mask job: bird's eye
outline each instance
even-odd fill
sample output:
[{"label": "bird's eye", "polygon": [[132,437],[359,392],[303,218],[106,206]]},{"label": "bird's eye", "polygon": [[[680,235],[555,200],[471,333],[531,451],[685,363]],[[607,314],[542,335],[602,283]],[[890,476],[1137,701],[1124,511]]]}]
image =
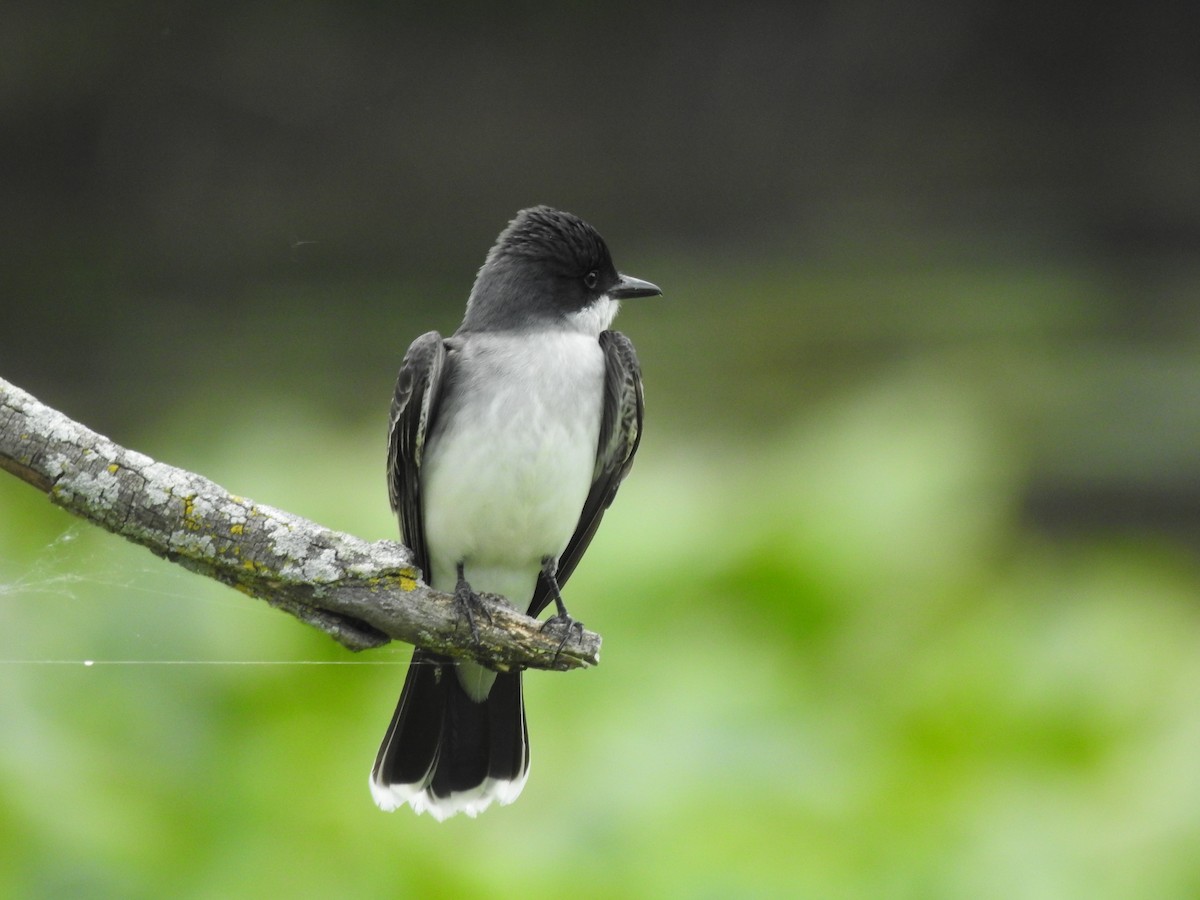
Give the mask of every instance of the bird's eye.
[{"label": "bird's eye", "polygon": [[598,283],[598,272],[595,270],[591,270],[585,275],[583,280],[586,287],[590,290],[595,289]]}]

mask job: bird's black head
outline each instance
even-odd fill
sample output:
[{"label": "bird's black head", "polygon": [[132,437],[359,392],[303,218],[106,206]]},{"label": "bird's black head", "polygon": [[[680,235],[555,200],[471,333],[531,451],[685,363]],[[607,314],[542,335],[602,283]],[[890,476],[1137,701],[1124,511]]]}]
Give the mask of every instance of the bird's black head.
[{"label": "bird's black head", "polygon": [[461,331],[504,331],[557,325],[598,332],[609,326],[619,299],[660,294],[657,286],[618,273],[604,240],[594,228],[575,215],[542,205],[520,211],[501,233],[480,270],[471,293]]}]

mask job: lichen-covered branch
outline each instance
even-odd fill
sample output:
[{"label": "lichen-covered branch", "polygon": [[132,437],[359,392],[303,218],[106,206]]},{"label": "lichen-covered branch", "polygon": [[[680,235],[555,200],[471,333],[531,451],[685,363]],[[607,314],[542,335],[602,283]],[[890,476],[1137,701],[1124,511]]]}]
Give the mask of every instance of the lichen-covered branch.
[{"label": "lichen-covered branch", "polygon": [[53,503],[194,572],[208,576],[281,609],[325,632],[350,649],[377,647],[393,637],[448,656],[473,659],[501,671],[525,667],[566,669],[596,664],[601,638],[592,632],[571,636],[559,653],[560,633],[541,630],[541,623],[522,614],[497,597],[484,596],[490,616],[475,616],[476,638],[451,596],[425,586],[404,545],[389,541],[368,542],[228,492],[202,476],[157,461],[119,445],[37,401],[33,396],[0,378],[0,467],[47,494]]}]

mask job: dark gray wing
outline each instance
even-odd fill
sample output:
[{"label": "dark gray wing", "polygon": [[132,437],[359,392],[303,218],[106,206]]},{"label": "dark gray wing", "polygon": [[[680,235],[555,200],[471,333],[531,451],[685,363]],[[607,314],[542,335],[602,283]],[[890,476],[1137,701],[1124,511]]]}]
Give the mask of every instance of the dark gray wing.
[{"label": "dark gray wing", "polygon": [[[593,482],[584,504],[578,525],[558,563],[556,579],[560,587],[565,584],[594,536],[604,513],[612,502],[622,481],[630,470],[641,436],[644,405],[640,367],[632,343],[620,332],[606,331],[598,336],[606,364],[602,417]],[[544,576],[540,575],[529,610],[530,616],[536,616],[553,600],[552,588]]]},{"label": "dark gray wing", "polygon": [[420,479],[420,471],[426,439],[433,431],[445,378],[447,349],[442,337],[438,332],[428,332],[415,340],[409,348],[400,367],[390,414],[387,472],[390,505],[398,515],[403,542],[414,552],[414,561],[427,581],[430,577],[428,549],[425,542]]}]

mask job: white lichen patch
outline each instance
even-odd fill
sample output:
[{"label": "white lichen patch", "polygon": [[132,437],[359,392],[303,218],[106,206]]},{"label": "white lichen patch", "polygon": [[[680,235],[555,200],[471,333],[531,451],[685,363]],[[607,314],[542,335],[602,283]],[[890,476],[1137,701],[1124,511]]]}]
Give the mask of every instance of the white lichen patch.
[{"label": "white lichen patch", "polygon": [[57,481],[66,472],[73,468],[73,464],[71,458],[63,454],[57,453],[47,457],[44,467],[46,474],[53,480]]},{"label": "white lichen patch", "polygon": [[106,470],[102,470],[94,475],[87,473],[77,473],[70,477],[68,485],[60,482],[57,488],[61,491],[68,491],[76,497],[81,498],[92,508],[111,505],[118,497],[120,482],[117,476]]},{"label": "white lichen patch", "polygon": [[145,503],[148,507],[155,510],[159,510],[170,502],[173,496],[168,486],[162,482],[157,480],[153,480],[146,483],[144,491]]},{"label": "white lichen patch", "polygon": [[216,511],[215,505],[210,498],[202,495],[199,495],[190,497],[187,503],[187,512],[188,518],[193,520],[198,523],[211,519],[214,515]]},{"label": "white lichen patch", "polygon": [[187,482],[178,469],[158,462],[152,462],[141,470],[141,475],[146,479],[145,492],[149,506],[156,509],[162,508],[187,493]]},{"label": "white lichen patch", "polygon": [[368,578],[377,576],[381,570],[393,570],[412,566],[412,559],[410,553],[403,545],[393,541],[380,541],[371,543],[358,538],[350,538],[349,547],[354,559],[346,564],[346,571],[353,577]]},{"label": "white lichen patch", "polygon": [[52,441],[74,444],[82,443],[84,438],[89,434],[87,429],[70,419],[46,407],[42,407],[40,411],[30,413],[30,418],[34,428],[39,434],[44,434]]},{"label": "white lichen patch", "polygon": [[286,523],[280,522],[267,534],[275,554],[290,560],[302,559],[308,554],[309,542],[305,535],[294,531]]},{"label": "white lichen patch", "polygon": [[235,503],[226,506],[225,511],[229,521],[234,528],[241,526],[244,527],[248,520],[248,512],[244,506]]},{"label": "white lichen patch", "polygon": [[335,551],[327,548],[312,556],[303,560],[302,565],[297,566],[290,564],[283,567],[282,574],[288,577],[296,577],[305,582],[316,584],[328,583],[337,580],[341,573],[337,561],[337,555]]}]

